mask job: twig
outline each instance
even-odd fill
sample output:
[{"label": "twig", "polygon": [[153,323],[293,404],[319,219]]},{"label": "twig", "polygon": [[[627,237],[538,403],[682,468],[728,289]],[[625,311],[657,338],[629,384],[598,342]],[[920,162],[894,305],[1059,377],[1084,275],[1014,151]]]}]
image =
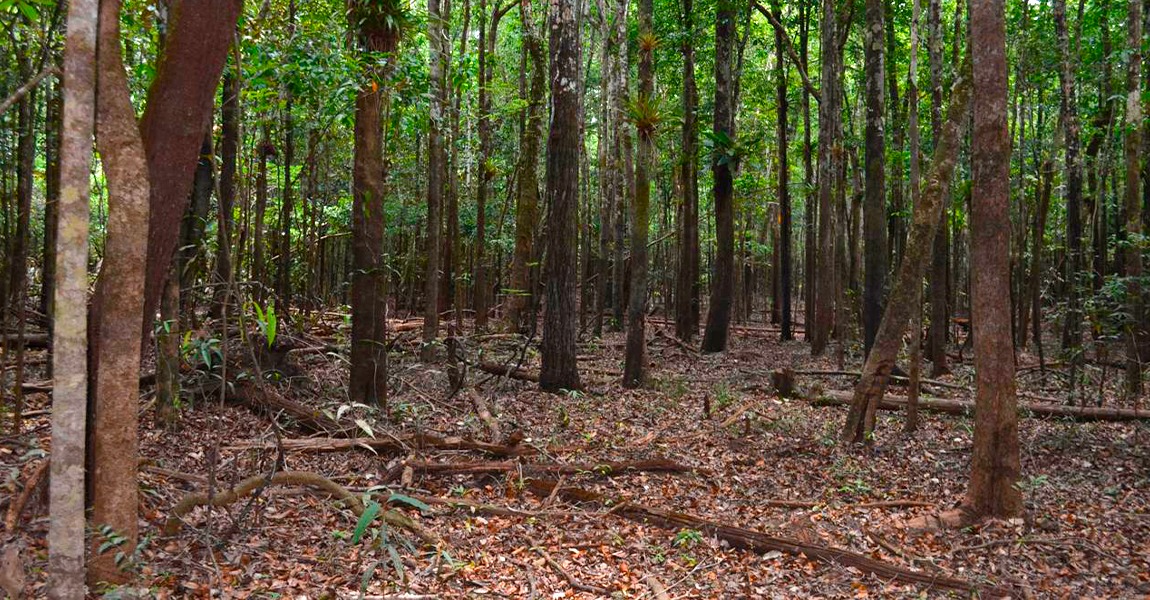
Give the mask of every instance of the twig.
[{"label": "twig", "polygon": [[528,538],[533,550],[543,558],[551,568],[563,577],[572,588],[585,592],[597,594],[601,596],[606,596],[611,593],[608,589],[598,586],[582,583],[576,579],[569,573],[556,561],[548,555],[541,544],[533,538]]}]

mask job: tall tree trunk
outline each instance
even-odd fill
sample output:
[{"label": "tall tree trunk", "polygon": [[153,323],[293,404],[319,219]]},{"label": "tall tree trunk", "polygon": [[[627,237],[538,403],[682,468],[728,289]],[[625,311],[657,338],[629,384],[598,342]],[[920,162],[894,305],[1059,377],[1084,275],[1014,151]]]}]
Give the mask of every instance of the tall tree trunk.
[{"label": "tall tree trunk", "polygon": [[884,288],[887,270],[885,175],[885,129],[884,48],[885,40],[883,0],[866,0],[865,17],[864,58],[866,114],[865,133],[865,177],[864,232],[865,238],[863,306],[864,353],[869,353],[882,317]]},{"label": "tall tree trunk", "polygon": [[442,5],[442,0],[428,0],[428,21],[430,88],[431,104],[429,119],[428,148],[427,235],[424,301],[423,346],[421,355],[424,360],[431,360],[435,355],[435,344],[438,331],[440,262],[443,219],[441,213],[443,207],[447,161],[444,135],[447,101],[447,82],[446,78],[448,45],[446,16],[447,12]]},{"label": "tall tree trunk", "polygon": [[[816,281],[817,211],[817,195],[811,192],[815,189],[815,181],[812,157],[810,89],[804,85],[802,97],[803,129],[804,209],[804,259],[803,263],[804,279],[803,297],[804,305],[804,339],[811,341],[814,319]],[[809,73],[809,44],[811,0],[803,0],[800,4],[800,64],[803,73]]]},{"label": "tall tree trunk", "polygon": [[676,304],[676,335],[684,341],[693,340],[698,332],[700,312],[699,249],[698,160],[698,91],[695,79],[695,69],[693,0],[682,0],[681,25],[684,34],[680,48],[683,59],[683,108],[681,174],[682,178],[682,197],[681,220],[679,226],[679,269],[676,280],[675,298]]},{"label": "tall tree trunk", "polygon": [[220,163],[217,236],[217,250],[215,276],[216,291],[210,314],[215,318],[220,318],[224,313],[224,304],[231,302],[232,261],[231,252],[234,207],[236,191],[236,178],[239,137],[240,104],[239,100],[240,88],[240,79],[237,73],[230,71],[225,74],[222,89],[221,114]]},{"label": "tall tree trunk", "polygon": [[[789,189],[790,185],[788,155],[788,100],[787,77],[788,71],[784,56],[784,32],[777,28],[775,32],[776,58],[777,122],[778,156],[778,194],[780,210],[779,229],[779,263],[778,268],[779,294],[781,298],[781,324],[780,340],[787,341],[793,339],[792,322],[792,275],[793,269],[792,246],[792,210]],[[774,0],[772,7],[777,21],[782,22],[782,8],[780,0]]]},{"label": "tall tree trunk", "polygon": [[1080,153],[1080,129],[1076,96],[1075,67],[1070,44],[1066,16],[1066,0],[1055,0],[1053,5],[1055,26],[1061,60],[1059,77],[1061,88],[1060,112],[1065,138],[1067,181],[1067,220],[1066,227],[1067,259],[1066,263],[1067,307],[1065,326],[1063,330],[1063,347],[1073,353],[1072,361],[1076,366],[1079,362],[1075,349],[1081,344],[1081,311],[1079,295],[1078,277],[1081,270],[1081,259],[1082,227],[1081,220],[1082,168]]},{"label": "tall tree trunk", "polygon": [[45,199],[44,230],[40,306],[40,310],[47,318],[50,332],[54,322],[54,303],[58,238],[59,204],[61,180],[60,159],[62,132],[62,97],[61,86],[58,82],[53,87],[47,99],[45,142]]},{"label": "tall tree trunk", "polygon": [[731,0],[719,0],[716,14],[715,61],[714,135],[717,140],[712,166],[716,249],[711,286],[709,309],[702,347],[703,352],[720,352],[726,350],[734,291],[734,233],[733,210],[734,133],[734,114],[733,99],[734,91],[733,54],[736,35],[735,26],[736,8]]},{"label": "tall tree trunk", "polygon": [[170,27],[156,73],[148,92],[146,107],[140,122],[140,129],[147,156],[150,181],[150,220],[148,230],[148,263],[142,326],[146,332],[151,327],[178,240],[180,220],[186,210],[205,125],[213,109],[213,100],[233,37],[242,2],[238,0],[173,0],[169,10]]},{"label": "tall tree trunk", "polygon": [[[282,181],[280,215],[279,224],[280,228],[278,250],[278,265],[276,279],[276,295],[278,299],[278,315],[285,323],[289,319],[291,299],[291,233],[294,204],[293,191],[292,167],[294,162],[293,95],[288,85],[284,84],[281,92],[284,100],[282,123],[283,146]],[[295,0],[289,0],[287,42],[290,46],[293,42],[295,31],[296,9]]]},{"label": "tall tree trunk", "polygon": [[256,181],[256,202],[252,225],[252,250],[249,269],[250,277],[256,284],[255,289],[255,298],[257,303],[263,307],[266,299],[266,267],[264,255],[265,248],[264,237],[266,208],[268,197],[268,159],[275,153],[275,149],[271,142],[268,128],[265,122],[263,129],[263,140],[258,147],[259,163]]},{"label": "tall tree trunk", "polygon": [[1009,218],[1010,140],[1007,118],[1007,71],[1004,0],[970,0],[970,23],[974,93],[974,117],[971,160],[972,174],[971,228],[972,328],[975,356],[976,408],[971,477],[961,511],[967,518],[989,516],[1004,518],[1016,516],[1022,510],[1022,497],[1018,486],[1020,467],[1015,389],[1015,359],[1010,334],[1009,273],[1010,222]]},{"label": "tall tree trunk", "polygon": [[194,307],[192,288],[198,278],[207,219],[211,197],[215,183],[213,149],[211,133],[211,124],[209,123],[202,141],[200,156],[195,173],[190,203],[181,224],[181,232],[180,245],[175,258],[176,269],[174,275],[179,281],[181,310],[189,317],[188,322],[189,326],[194,326]]},{"label": "tall tree trunk", "polygon": [[[349,401],[384,406],[387,398],[387,350],[386,346],[387,288],[386,266],[383,253],[385,170],[381,134],[381,115],[385,92],[379,82],[386,81],[386,74],[374,69],[356,97],[355,152],[353,175],[351,302],[351,362],[349,388]],[[398,1],[355,0],[350,4],[349,17],[351,26],[358,30],[360,46],[367,51],[391,55],[397,49],[400,33],[394,21],[400,10]],[[434,305],[434,295],[427,300]]]},{"label": "tall tree trunk", "polygon": [[50,511],[48,538],[48,581],[46,593],[53,600],[70,600],[85,596],[85,493],[84,476],[87,399],[87,312],[90,163],[95,122],[96,52],[98,12],[98,0],[70,0],[68,7],[62,83],[62,114],[60,148],[60,194],[57,204],[59,222],[56,253],[52,366],[54,374],[51,438],[52,456],[49,481]]},{"label": "tall tree trunk", "polygon": [[813,268],[816,272],[814,320],[807,324],[813,355],[822,355],[829,341],[835,321],[836,278],[833,204],[842,176],[843,166],[846,156],[841,145],[842,69],[842,49],[839,43],[839,31],[835,0],[823,0],[821,21],[821,77],[819,114],[818,167],[817,187],[818,193],[818,250]]},{"label": "tall tree trunk", "polygon": [[648,255],[649,213],[651,182],[651,173],[654,169],[656,110],[654,96],[654,50],[656,43],[653,22],[653,0],[639,0],[639,43],[640,61],[638,69],[639,81],[638,99],[634,118],[639,144],[635,175],[635,193],[632,208],[631,265],[631,293],[628,313],[623,386],[633,388],[644,386],[647,376],[647,353],[645,332],[648,284]]},{"label": "tall tree trunk", "polygon": [[857,385],[841,438],[848,443],[873,443],[876,412],[889,381],[908,321],[916,307],[914,302],[926,271],[930,248],[941,219],[943,201],[957,162],[960,142],[968,118],[971,99],[971,80],[964,69],[952,89],[947,118],[935,147],[934,155],[920,200],[915,206],[906,253],[901,264],[873,346],[865,361],[861,378]]},{"label": "tall tree trunk", "polygon": [[[917,73],[918,69],[920,8],[920,0],[913,0],[910,38],[911,38],[907,85],[909,141],[909,169],[912,210],[916,210],[921,203],[920,144]],[[918,428],[918,399],[920,391],[922,349],[922,279],[921,275],[912,284],[913,290],[910,351],[910,375],[906,421],[903,428],[906,433],[913,433]]]},{"label": "tall tree trunk", "polygon": [[[929,279],[930,309],[930,323],[926,355],[932,364],[931,377],[939,377],[948,373],[946,349],[950,312],[948,304],[949,258],[949,236],[948,219],[950,199],[950,185],[947,181],[942,200],[942,226],[938,228],[933,244]],[[932,144],[937,148],[942,128],[943,84],[942,80],[943,52],[941,13],[941,0],[928,0],[928,54],[930,75]]]},{"label": "tall tree trunk", "polygon": [[551,93],[551,122],[547,148],[547,242],[545,263],[546,285],[545,311],[541,349],[542,359],[540,386],[545,390],[577,389],[580,385],[576,357],[576,289],[577,279],[575,242],[577,233],[576,222],[579,192],[579,126],[581,85],[578,80],[580,69],[580,44],[578,12],[580,4],[577,0],[551,0],[548,19]]},{"label": "tall tree trunk", "polygon": [[520,150],[517,167],[517,178],[515,222],[515,245],[510,274],[510,294],[507,300],[506,320],[510,328],[516,332],[534,328],[534,323],[529,328],[526,319],[530,301],[534,294],[531,273],[535,255],[534,234],[539,221],[539,190],[537,168],[540,141],[543,135],[543,114],[547,82],[547,58],[540,30],[536,23],[530,3],[522,3],[519,8],[524,29],[524,42],[525,50],[530,59],[531,75],[529,96],[524,112],[526,116],[520,139]]},{"label": "tall tree trunk", "polygon": [[[1127,31],[1128,35],[1127,48],[1129,55],[1127,79],[1127,94],[1125,140],[1126,167],[1125,208],[1125,229],[1127,240],[1141,239],[1143,232],[1140,180],[1142,100],[1141,96],[1142,28],[1142,0],[1128,0]],[[1146,317],[1141,280],[1143,273],[1142,244],[1130,243],[1126,248],[1127,311],[1131,318],[1126,334],[1127,349],[1126,380],[1127,395],[1138,398],[1142,391],[1142,372],[1144,357],[1140,352],[1146,345]]]},{"label": "tall tree trunk", "polygon": [[98,527],[107,527],[126,540],[111,551],[99,553],[100,535],[93,543],[93,558],[88,569],[89,582],[125,582],[129,573],[119,568],[114,556],[117,551],[129,554],[134,550],[138,533],[137,433],[140,353],[142,335],[147,239],[141,234],[149,221],[149,177],[145,148],[135,117],[121,55],[120,0],[101,0],[99,21],[97,119],[96,139],[109,190],[107,234],[104,260],[90,314],[93,339],[97,341],[93,376],[94,407],[91,456],[92,522]]}]

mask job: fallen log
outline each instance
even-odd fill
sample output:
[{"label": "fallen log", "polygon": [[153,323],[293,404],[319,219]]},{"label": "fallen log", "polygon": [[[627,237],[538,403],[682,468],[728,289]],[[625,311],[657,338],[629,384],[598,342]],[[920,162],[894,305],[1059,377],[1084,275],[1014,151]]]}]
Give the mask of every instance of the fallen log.
[{"label": "fallen log", "polygon": [[273,415],[282,413],[293,419],[300,428],[312,433],[323,433],[327,435],[348,435],[355,432],[355,426],[336,421],[317,409],[291,399],[281,394],[269,385],[260,385],[250,379],[236,382],[228,388],[226,399],[246,405],[258,411]]},{"label": "fallen log", "polygon": [[[28,349],[39,349],[48,348],[51,342],[47,333],[26,333],[23,337],[24,347]],[[10,346],[15,345],[19,340],[19,335],[14,333],[9,334],[0,334],[0,345],[6,344]]]},{"label": "fallen log", "polygon": [[487,373],[498,376],[504,376],[517,380],[537,383],[539,379],[538,373],[530,371],[525,368],[485,361],[473,365],[480,370]]},{"label": "fallen log", "polygon": [[[229,505],[271,484],[303,486],[322,490],[345,504],[358,519],[364,514],[365,507],[358,497],[342,486],[316,473],[304,471],[280,471],[269,477],[265,475],[256,475],[243,480],[234,488],[218,491],[214,494],[194,493],[184,497],[172,510],[162,530],[165,535],[175,535],[183,526],[183,516],[200,506],[209,506],[217,507]],[[380,512],[379,517],[389,525],[408,530],[429,546],[437,546],[442,542],[435,534],[425,529],[406,516],[394,510]]]},{"label": "fallen log", "polygon": [[[1102,407],[1083,407],[1063,405],[1033,403],[1035,404],[1019,404],[1020,415],[1026,417],[1040,417],[1063,418],[1079,421],[1123,421],[1150,420],[1150,410],[1127,409]],[[917,404],[920,410],[956,415],[973,416],[976,404],[972,401],[926,397],[920,397]],[[846,391],[826,391],[824,395],[811,401],[813,406],[850,406],[854,392]],[[879,408],[886,410],[905,410],[907,403],[906,397],[888,395],[880,401]]]},{"label": "fallen log", "polygon": [[609,498],[603,495],[579,488],[561,487],[555,481],[531,479],[526,486],[537,496],[547,497],[553,494],[570,502],[586,503],[611,507],[611,514],[637,522],[673,530],[692,529],[717,538],[735,548],[761,553],[776,551],[821,562],[854,568],[882,579],[984,595],[1011,596],[1017,591],[1010,585],[986,586],[970,581],[947,576],[922,572],[881,561],[853,551],[806,543],[798,540],[772,536],[759,532],[728,525],[686,514],[653,508]]},{"label": "fallen log", "polygon": [[[500,457],[511,457],[533,455],[539,453],[535,448],[525,445],[502,445],[453,436],[445,437],[424,433],[418,433],[374,438],[303,438],[282,440],[282,447],[285,451],[308,452],[335,452],[362,449],[374,451],[407,452],[413,449],[464,450],[479,452]],[[277,449],[275,441],[256,441],[230,445],[226,449],[233,450],[258,449]]]},{"label": "fallen log", "polygon": [[442,474],[488,474],[520,472],[529,475],[561,475],[592,474],[603,477],[614,477],[637,472],[686,473],[696,470],[691,467],[665,459],[610,462],[591,464],[535,464],[516,461],[488,462],[467,462],[443,463],[423,461],[406,461],[405,465],[418,472]]}]

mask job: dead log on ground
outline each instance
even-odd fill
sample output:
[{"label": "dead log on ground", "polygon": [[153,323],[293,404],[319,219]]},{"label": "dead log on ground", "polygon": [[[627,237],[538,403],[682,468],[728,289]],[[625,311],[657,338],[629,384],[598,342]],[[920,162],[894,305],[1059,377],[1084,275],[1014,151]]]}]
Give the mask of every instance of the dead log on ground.
[{"label": "dead log on ground", "polygon": [[[183,525],[182,517],[197,507],[209,505],[215,507],[226,506],[239,500],[270,484],[303,486],[318,489],[329,494],[345,504],[358,519],[364,514],[365,508],[359,498],[342,486],[316,473],[304,471],[280,471],[269,477],[265,475],[256,475],[243,480],[234,488],[220,491],[210,496],[205,493],[197,493],[188,495],[173,508],[164,526],[163,531],[165,535],[173,535],[179,532]],[[430,546],[437,546],[441,540],[433,533],[425,529],[403,514],[393,510],[382,511],[379,516],[389,525],[407,530]]]},{"label": "dead log on ground", "polygon": [[[362,449],[374,451],[407,452],[413,449],[460,450],[468,450],[501,457],[512,457],[538,454],[538,450],[528,445],[503,445],[478,441],[454,436],[445,437],[424,433],[372,438],[303,438],[282,440],[282,446],[285,451],[307,452],[335,452]],[[227,447],[231,450],[256,449],[273,449],[277,447],[274,441],[242,442]]]},{"label": "dead log on ground", "polygon": [[[978,594],[1001,596],[1010,596],[1016,592],[1013,586],[985,586],[966,580],[918,571],[874,559],[853,551],[811,544],[796,540],[772,536],[755,531],[727,525],[686,514],[662,510],[622,501],[616,501],[600,494],[577,488],[561,487],[556,495],[570,502],[586,503],[612,507],[612,514],[640,523],[673,530],[692,529],[717,538],[733,547],[758,553],[777,551],[821,562],[854,568],[882,579]],[[528,482],[529,490],[541,497],[547,497],[559,487],[555,481],[533,479]]]},{"label": "dead log on ground", "polygon": [[538,373],[530,371],[525,368],[485,361],[472,365],[480,370],[493,375],[504,376],[517,380],[537,383],[539,379]]},{"label": "dead log on ground", "polygon": [[[1065,418],[1077,421],[1125,421],[1150,420],[1150,410],[1127,409],[1102,407],[1082,407],[1063,405],[1034,403],[1036,404],[1019,404],[1020,415],[1026,417],[1040,417]],[[920,410],[956,415],[973,416],[975,403],[971,401],[925,397],[920,397],[918,404]],[[845,391],[828,391],[821,397],[810,401],[813,406],[842,406],[851,404],[853,393]],[[907,403],[906,397],[886,395],[878,406],[881,410],[905,410]]]},{"label": "dead log on ground", "polygon": [[418,472],[442,474],[489,474],[521,472],[528,475],[573,475],[585,473],[605,477],[613,477],[639,472],[684,473],[696,471],[694,468],[665,459],[610,462],[591,464],[535,464],[516,461],[488,462],[470,462],[442,463],[423,461],[408,461],[404,464]]},{"label": "dead log on ground", "polygon": [[355,426],[341,423],[329,417],[318,409],[308,406],[284,396],[270,386],[258,384],[250,379],[236,382],[228,388],[227,400],[243,404],[260,412],[273,415],[282,413],[293,419],[303,430],[313,433],[323,433],[329,435],[348,435],[355,432]]}]

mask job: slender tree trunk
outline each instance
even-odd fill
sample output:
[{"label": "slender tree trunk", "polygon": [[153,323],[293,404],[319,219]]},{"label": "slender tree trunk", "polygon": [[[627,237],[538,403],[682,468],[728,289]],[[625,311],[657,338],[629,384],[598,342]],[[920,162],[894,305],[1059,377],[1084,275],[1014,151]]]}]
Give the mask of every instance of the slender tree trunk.
[{"label": "slender tree trunk", "polygon": [[[276,295],[278,299],[278,315],[285,323],[289,319],[292,289],[291,284],[291,234],[294,204],[293,193],[293,180],[291,174],[294,161],[293,96],[288,86],[284,85],[281,93],[284,101],[282,124],[283,146],[282,182],[279,226],[278,263],[276,279]],[[287,42],[291,44],[295,34],[296,7],[295,0],[289,0]]]},{"label": "slender tree trunk", "polygon": [[1053,5],[1055,26],[1061,59],[1061,68],[1059,78],[1061,86],[1061,96],[1060,113],[1065,136],[1065,143],[1067,179],[1067,263],[1066,279],[1067,287],[1067,309],[1065,325],[1063,332],[1063,347],[1073,353],[1072,362],[1078,365],[1077,349],[1081,343],[1081,311],[1078,286],[1078,277],[1081,270],[1081,255],[1082,229],[1081,218],[1082,168],[1079,148],[1081,137],[1076,96],[1075,66],[1071,51],[1066,20],[1066,0],[1055,0]]},{"label": "slender tree trunk", "polygon": [[[386,81],[386,74],[374,69],[368,73],[371,80],[363,85],[356,98],[355,151],[353,174],[351,304],[351,361],[349,391],[349,401],[385,406],[387,397],[387,281],[385,260],[383,255],[385,170],[381,134],[382,107],[385,93],[379,82]],[[365,50],[390,55],[396,51],[400,34],[394,23],[399,10],[398,0],[354,0],[350,6],[349,17],[352,27],[358,29],[360,46]],[[427,301],[434,306],[435,296],[430,295]]]},{"label": "slender tree trunk", "polygon": [[222,87],[220,156],[221,160],[219,183],[216,268],[215,273],[216,294],[210,313],[213,318],[220,318],[223,314],[223,304],[231,302],[232,260],[231,253],[232,233],[234,225],[233,216],[236,191],[236,178],[239,137],[240,102],[240,79],[235,72],[229,71],[225,74]]},{"label": "slender tree trunk", "polygon": [[[810,90],[804,85],[802,97],[803,129],[804,207],[804,259],[803,263],[804,279],[803,299],[804,303],[804,339],[811,342],[814,319],[816,282],[817,211],[817,195],[811,192],[815,189],[815,181],[812,157]],[[802,72],[809,73],[809,40],[811,0],[803,0],[800,4],[800,56]]]},{"label": "slender tree trunk", "polygon": [[976,409],[971,478],[961,510],[967,518],[989,516],[1004,518],[1016,516],[1022,510],[1022,498],[1017,483],[1020,476],[1020,466],[1015,389],[1015,360],[1010,336],[1009,277],[1010,222],[1009,218],[1010,140],[1007,119],[1007,71],[1004,0],[970,0],[970,22],[974,92],[974,117],[971,164],[972,168],[971,239],[972,315],[976,377]]},{"label": "slender tree trunk", "polygon": [[849,443],[872,443],[877,409],[889,381],[908,321],[916,306],[914,302],[926,271],[930,248],[941,218],[942,202],[946,195],[947,183],[953,175],[957,160],[962,134],[968,119],[971,96],[971,80],[965,72],[960,74],[952,90],[947,117],[936,146],[920,201],[916,204],[905,257],[901,264],[873,346],[865,361],[861,378],[855,389],[852,403],[842,434],[842,440]]},{"label": "slender tree trunk", "polygon": [[[781,324],[780,340],[787,341],[793,339],[792,322],[792,278],[793,268],[792,245],[792,211],[789,187],[790,187],[788,155],[788,71],[784,56],[784,36],[783,31],[776,29],[775,42],[776,50],[777,127],[778,149],[778,194],[780,210],[779,229],[779,293],[781,297]],[[780,0],[774,0],[772,7],[777,21],[782,22],[782,8]]]},{"label": "slender tree trunk", "polygon": [[715,223],[716,253],[713,269],[708,317],[702,347],[703,352],[720,352],[726,350],[734,291],[734,230],[733,209],[734,135],[734,109],[732,102],[735,82],[732,68],[734,45],[736,36],[735,25],[736,9],[731,0],[719,0],[716,15],[716,25],[714,122],[714,136],[720,141],[716,143],[716,157],[712,160],[713,198],[715,210]]},{"label": "slender tree trunk", "polygon": [[250,267],[249,271],[250,277],[255,283],[255,296],[257,304],[264,306],[266,298],[266,286],[264,250],[264,240],[265,218],[268,195],[268,158],[276,151],[271,143],[268,128],[266,123],[263,128],[263,139],[257,151],[259,155],[259,167],[257,172],[255,213],[253,217],[252,230],[252,250]]},{"label": "slender tree trunk", "polygon": [[647,376],[647,353],[645,332],[648,284],[648,257],[649,211],[651,187],[651,173],[654,169],[655,136],[654,63],[654,50],[656,43],[653,22],[653,0],[639,0],[639,88],[635,123],[639,144],[635,175],[635,194],[632,206],[631,271],[631,295],[628,310],[624,378],[623,383],[625,387],[637,388],[645,384]]},{"label": "slender tree trunk", "polygon": [[510,274],[510,292],[507,303],[506,319],[510,328],[516,332],[531,329],[526,321],[529,306],[534,293],[531,274],[531,265],[535,259],[535,231],[539,221],[539,189],[537,169],[540,140],[543,136],[544,114],[547,79],[547,59],[540,30],[536,23],[530,3],[521,3],[520,8],[521,20],[524,24],[524,40],[525,50],[530,59],[531,75],[529,95],[525,112],[526,117],[520,137],[520,150],[517,168],[518,174],[517,178],[515,222],[515,245]]},{"label": "slender tree trunk", "polygon": [[442,5],[442,0],[428,0],[428,22],[430,87],[431,103],[428,139],[428,167],[426,266],[425,273],[423,343],[421,355],[424,360],[431,360],[435,355],[439,311],[438,307],[443,218],[441,213],[443,206],[447,160],[444,137],[445,113],[447,102],[447,83],[446,79],[447,55],[446,11]]},{"label": "slender tree trunk", "polygon": [[545,261],[546,289],[544,322],[541,348],[542,362],[539,385],[545,390],[577,389],[580,385],[576,357],[576,326],[577,322],[576,293],[577,281],[575,240],[579,189],[579,126],[581,85],[578,80],[580,68],[580,44],[578,11],[580,3],[576,0],[551,0],[548,19],[551,90],[551,122],[547,148],[547,244]]},{"label": "slender tree trunk", "polygon": [[59,220],[55,275],[52,367],[54,374],[51,438],[52,456],[49,481],[50,515],[48,538],[48,581],[46,593],[53,600],[72,600],[84,596],[86,531],[84,470],[86,437],[87,387],[87,313],[90,162],[95,121],[96,51],[98,12],[98,0],[70,0],[68,7],[62,83],[62,120],[60,144],[60,194],[57,205]]},{"label": "slender tree trunk", "polygon": [[54,323],[54,304],[58,239],[59,204],[61,180],[60,156],[62,133],[62,86],[56,82],[47,100],[47,127],[45,133],[45,202],[41,292],[40,299],[40,311],[47,317],[50,333]]},{"label": "slender tree trunk", "polygon": [[109,552],[99,553],[100,535],[93,542],[93,557],[88,570],[88,582],[124,582],[129,574],[117,566],[114,552],[132,553],[138,536],[137,434],[140,354],[142,334],[147,241],[141,233],[149,221],[149,177],[144,143],[137,125],[120,50],[120,0],[101,0],[99,30],[97,115],[97,141],[109,190],[106,252],[91,310],[90,322],[97,342],[92,392],[95,400],[91,450],[92,522],[96,527],[108,527],[126,541]]},{"label": "slender tree trunk", "polygon": [[[1125,210],[1126,216],[1125,229],[1127,240],[1141,239],[1143,232],[1140,180],[1142,100],[1141,95],[1142,29],[1142,0],[1128,0],[1127,31],[1128,35],[1127,48],[1129,55],[1127,79],[1127,91],[1125,140],[1126,167]],[[1126,381],[1127,395],[1138,398],[1142,391],[1142,371],[1144,358],[1139,350],[1147,346],[1146,318],[1141,279],[1143,275],[1142,244],[1132,243],[1126,248],[1127,311],[1131,318],[1126,334],[1127,350]]]},{"label": "slender tree trunk", "polygon": [[828,343],[835,323],[836,278],[833,204],[836,196],[836,189],[842,179],[843,166],[846,156],[841,145],[842,71],[842,49],[839,45],[839,31],[835,0],[822,0],[821,44],[821,77],[819,114],[818,167],[817,189],[818,197],[818,248],[816,263],[812,265],[816,272],[813,321],[807,324],[813,356],[822,355]]},{"label": "slender tree trunk", "polygon": [[[910,37],[911,41],[907,85],[909,144],[909,169],[912,210],[917,210],[921,203],[920,142],[917,74],[918,70],[920,7],[920,0],[913,0]],[[907,413],[904,428],[905,433],[916,432],[918,425],[918,400],[920,391],[922,348],[922,279],[921,275],[914,280],[913,286],[910,351],[910,377],[908,393]]]},{"label": "slender tree trunk", "polygon": [[700,317],[699,245],[698,144],[698,91],[695,79],[695,68],[693,0],[682,0],[681,24],[684,33],[681,49],[683,60],[683,112],[681,169],[683,190],[681,219],[680,223],[679,270],[676,280],[676,335],[684,341],[692,341],[698,333]]},{"label": "slender tree trunk", "polygon": [[884,288],[887,268],[885,174],[885,133],[884,44],[884,0],[866,0],[864,37],[866,118],[865,131],[865,197],[864,206],[865,266],[863,300],[864,353],[869,353],[882,317]]},{"label": "slender tree trunk", "polygon": [[[930,326],[928,336],[927,357],[932,363],[931,377],[939,377],[948,373],[946,349],[950,316],[948,301],[949,232],[948,221],[950,198],[949,180],[943,193],[942,208],[942,226],[938,228],[933,244],[930,274]],[[928,51],[931,87],[931,113],[932,143],[937,149],[942,129],[943,84],[942,80],[943,52],[941,13],[941,0],[928,0]]]}]

